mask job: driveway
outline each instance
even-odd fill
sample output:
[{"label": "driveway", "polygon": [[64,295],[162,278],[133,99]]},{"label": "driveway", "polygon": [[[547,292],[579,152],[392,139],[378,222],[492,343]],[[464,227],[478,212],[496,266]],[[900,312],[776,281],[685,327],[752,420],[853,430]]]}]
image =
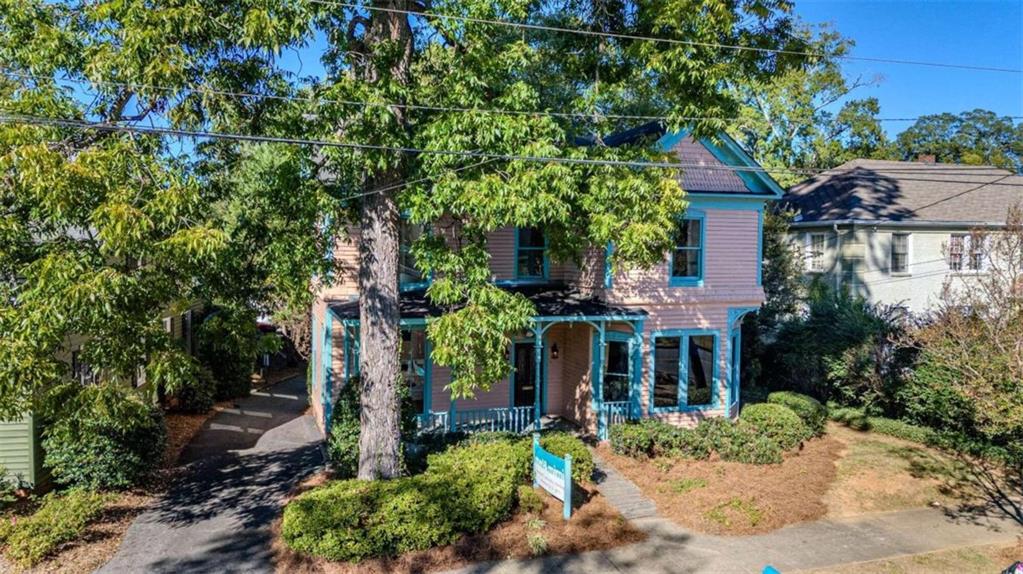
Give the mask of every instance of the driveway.
[{"label": "driveway", "polygon": [[323,465],[320,434],[311,416],[303,415],[308,405],[304,379],[300,376],[236,401],[235,406],[214,416],[186,449],[181,459],[189,471],[151,508],[134,521],[114,557],[98,573],[135,573],[190,572],[246,573],[273,572],[269,547],[271,540],[270,525],[279,512],[282,499],[297,483]]}]

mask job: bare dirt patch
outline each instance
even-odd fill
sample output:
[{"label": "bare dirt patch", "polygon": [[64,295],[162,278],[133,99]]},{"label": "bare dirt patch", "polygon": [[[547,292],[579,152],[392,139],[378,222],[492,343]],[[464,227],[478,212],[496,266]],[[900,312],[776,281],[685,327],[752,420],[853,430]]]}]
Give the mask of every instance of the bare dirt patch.
[{"label": "bare dirt patch", "polygon": [[[60,548],[57,553],[26,572],[34,574],[76,574],[92,571],[104,564],[114,555],[131,523],[158,497],[182,471],[175,465],[185,447],[203,427],[207,420],[223,409],[231,405],[230,401],[219,403],[208,413],[200,414],[167,413],[166,417],[167,439],[164,454],[163,468],[141,486],[119,494],[117,498],[106,507],[98,519],[87,527],[82,536]],[[0,562],[0,572],[19,571],[14,566]]]},{"label": "bare dirt patch", "polygon": [[962,463],[943,453],[919,444],[880,434],[853,430],[842,425],[829,425],[828,435],[842,443],[844,447],[839,461],[836,481],[824,499],[829,516],[838,517],[874,512],[896,511],[927,506],[950,507],[975,497],[977,493],[963,480],[965,469]]},{"label": "bare dirt patch", "polygon": [[801,450],[788,454],[780,465],[754,465],[715,460],[699,461],[663,458],[651,460],[637,460],[613,454],[606,444],[597,447],[599,455],[630,479],[650,498],[655,501],[659,514],[693,530],[716,534],[735,535],[767,532],[789,524],[819,519],[829,511],[823,499],[836,475],[836,463],[843,448],[841,441],[826,437],[805,442]]},{"label": "bare dirt patch", "polygon": [[[585,500],[568,521],[563,520],[561,502],[544,495],[545,508],[541,516],[518,512],[510,519],[485,533],[465,536],[452,545],[408,553],[395,558],[367,560],[357,564],[330,562],[322,559],[305,557],[289,550],[279,537],[280,519],[275,524],[274,561],[278,572],[306,574],[363,574],[394,573],[405,574],[441,571],[457,568],[484,561],[535,557],[528,542],[529,535],[541,534],[546,542],[547,550],[539,555],[574,553],[610,548],[642,541],[647,536],[633,526],[595,491],[579,488]],[[303,484],[296,493],[326,481],[326,477],[320,475]]]}]

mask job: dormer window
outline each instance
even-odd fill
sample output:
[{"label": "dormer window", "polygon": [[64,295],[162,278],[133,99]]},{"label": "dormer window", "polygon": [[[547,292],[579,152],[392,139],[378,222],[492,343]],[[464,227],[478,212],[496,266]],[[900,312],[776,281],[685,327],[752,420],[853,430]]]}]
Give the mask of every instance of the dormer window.
[{"label": "dormer window", "polygon": [[548,267],[546,238],[542,230],[538,228],[519,228],[516,234],[516,279],[542,280],[547,278]]}]

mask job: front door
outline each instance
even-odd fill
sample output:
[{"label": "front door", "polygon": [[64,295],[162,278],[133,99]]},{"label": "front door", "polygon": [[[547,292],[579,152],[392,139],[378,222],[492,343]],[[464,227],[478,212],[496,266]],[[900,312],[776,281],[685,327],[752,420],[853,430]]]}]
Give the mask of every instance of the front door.
[{"label": "front door", "polygon": [[515,370],[513,376],[513,396],[514,406],[529,406],[534,405],[536,398],[536,370],[534,350],[534,343],[530,342],[515,343],[513,347],[513,364]]}]

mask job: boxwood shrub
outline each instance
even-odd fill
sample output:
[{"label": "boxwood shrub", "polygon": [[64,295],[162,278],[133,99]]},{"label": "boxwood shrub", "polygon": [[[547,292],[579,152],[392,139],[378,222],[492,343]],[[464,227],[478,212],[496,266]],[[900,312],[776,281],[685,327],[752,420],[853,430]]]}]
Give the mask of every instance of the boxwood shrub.
[{"label": "boxwood shrub", "polygon": [[337,481],[299,496],[285,508],[281,534],[286,544],[300,553],[324,557],[330,560],[356,562],[370,557],[394,555],[453,542],[461,534],[486,530],[507,516],[516,504],[518,486],[524,484],[529,472],[531,454],[528,441],[518,440],[459,446],[428,457],[427,469],[423,474],[386,481]]},{"label": "boxwood shrub", "polygon": [[767,403],[783,405],[791,409],[802,419],[814,436],[820,436],[824,434],[828,417],[828,409],[816,399],[806,395],[790,391],[771,392],[767,397]]},{"label": "boxwood shrub", "polygon": [[565,432],[554,432],[541,435],[540,443],[543,448],[556,456],[564,458],[566,454],[572,454],[572,477],[575,482],[584,483],[591,482],[595,467],[591,452],[579,438]]},{"label": "boxwood shrub", "polygon": [[611,426],[609,430],[609,441],[611,449],[615,454],[637,458],[645,458],[653,455],[653,437],[648,420],[638,422],[629,422]]},{"label": "boxwood shrub", "polygon": [[754,430],[757,436],[763,436],[775,442],[783,451],[791,449],[800,444],[805,439],[810,438],[813,434],[799,416],[791,409],[783,405],[767,403],[760,403],[745,406],[740,413],[740,425],[744,425]]}]

